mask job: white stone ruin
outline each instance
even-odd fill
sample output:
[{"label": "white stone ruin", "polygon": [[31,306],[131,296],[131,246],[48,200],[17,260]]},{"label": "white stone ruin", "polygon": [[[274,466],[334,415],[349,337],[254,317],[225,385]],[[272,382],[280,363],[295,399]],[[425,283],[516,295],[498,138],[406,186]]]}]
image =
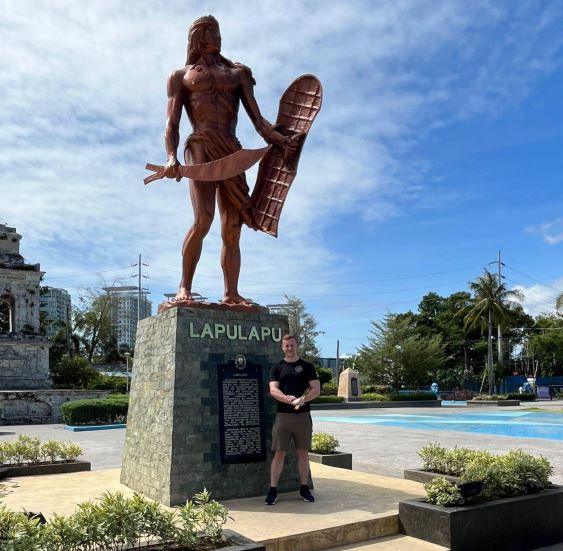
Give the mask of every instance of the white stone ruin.
[{"label": "white stone ruin", "polygon": [[22,237],[16,229],[0,223],[0,390],[38,390],[51,388],[49,376],[49,359],[48,352],[52,343],[40,334],[40,282],[43,275],[39,264],[27,264],[19,251],[19,243]]}]

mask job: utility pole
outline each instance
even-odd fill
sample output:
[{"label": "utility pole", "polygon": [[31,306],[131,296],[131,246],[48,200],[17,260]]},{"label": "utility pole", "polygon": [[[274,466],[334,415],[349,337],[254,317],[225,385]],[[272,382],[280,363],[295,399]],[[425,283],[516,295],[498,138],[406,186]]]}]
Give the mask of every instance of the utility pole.
[{"label": "utility pole", "polygon": [[66,333],[67,347],[68,357],[73,358],[72,340],[71,336],[72,324],[71,308],[71,304],[68,304],[67,307],[66,318],[67,316],[66,327]]},{"label": "utility pole", "polygon": [[338,386],[339,382],[339,377],[340,373],[339,366],[339,339],[337,339],[336,344],[336,379],[337,379],[336,383]]},{"label": "utility pole", "polygon": [[[132,267],[138,267],[138,272],[137,276],[138,280],[138,291],[137,318],[137,322],[139,322],[141,318],[141,302],[142,290],[141,282],[143,277],[147,278],[148,276],[142,274],[142,266],[148,266],[148,264],[142,262],[142,257],[140,253],[138,256],[138,264],[132,264]],[[135,275],[130,276],[135,278]]]},{"label": "utility pole", "polygon": [[141,254],[139,254],[138,261],[138,295],[137,316],[137,322],[141,321],[140,320],[141,302],[141,276],[142,278],[141,269],[142,263]]},{"label": "utility pole", "polygon": [[[502,329],[500,323],[497,328],[497,335],[498,337],[497,342],[497,346],[498,362],[502,367],[503,361],[503,350],[502,333]],[[502,283],[501,266],[505,265],[501,261],[501,252],[499,249],[497,263],[498,267],[498,282],[499,288]]]}]

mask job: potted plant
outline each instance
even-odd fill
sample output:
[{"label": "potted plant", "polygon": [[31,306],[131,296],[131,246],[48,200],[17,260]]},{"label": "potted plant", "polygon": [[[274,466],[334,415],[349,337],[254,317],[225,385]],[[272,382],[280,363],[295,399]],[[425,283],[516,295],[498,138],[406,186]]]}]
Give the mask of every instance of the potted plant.
[{"label": "potted plant", "polygon": [[309,454],[310,461],[334,467],[352,469],[352,453],[336,451],[339,446],[339,441],[333,436],[325,432],[313,433],[312,444],[312,448]]},{"label": "potted plant", "polygon": [[500,550],[533,549],[563,540],[563,526],[558,519],[558,512],[563,504],[563,487],[550,485],[549,478],[553,471],[548,459],[535,457],[520,450],[514,450],[502,455],[495,455],[489,452],[462,448],[447,450],[437,444],[429,444],[423,448],[419,454],[423,459],[425,472],[434,479],[424,484],[427,494],[426,498],[406,500],[399,503],[399,515],[401,530],[408,535],[460,551],[490,549]]}]

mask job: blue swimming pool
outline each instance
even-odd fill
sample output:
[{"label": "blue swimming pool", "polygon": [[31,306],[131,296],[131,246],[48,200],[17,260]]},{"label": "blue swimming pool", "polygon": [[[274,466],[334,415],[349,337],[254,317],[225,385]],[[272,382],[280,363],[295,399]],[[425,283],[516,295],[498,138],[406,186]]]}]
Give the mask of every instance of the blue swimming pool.
[{"label": "blue swimming pool", "polygon": [[330,416],[318,416],[314,418],[321,421],[344,423],[367,424],[412,429],[443,431],[451,431],[486,434],[514,437],[556,440],[563,440],[563,414],[509,411],[511,412],[479,413],[466,413],[437,415],[427,414],[416,415],[406,414],[391,414],[342,417]]}]

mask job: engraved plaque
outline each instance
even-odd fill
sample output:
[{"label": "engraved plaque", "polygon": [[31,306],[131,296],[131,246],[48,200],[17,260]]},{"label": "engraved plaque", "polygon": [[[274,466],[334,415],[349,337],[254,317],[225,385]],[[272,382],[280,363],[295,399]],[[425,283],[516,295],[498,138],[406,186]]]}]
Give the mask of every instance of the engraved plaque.
[{"label": "engraved plaque", "polygon": [[218,366],[218,385],[221,464],[258,462],[265,461],[266,456],[265,441],[265,429],[263,407],[264,402],[262,380],[262,367],[250,363],[241,361],[237,356],[237,360]]}]

